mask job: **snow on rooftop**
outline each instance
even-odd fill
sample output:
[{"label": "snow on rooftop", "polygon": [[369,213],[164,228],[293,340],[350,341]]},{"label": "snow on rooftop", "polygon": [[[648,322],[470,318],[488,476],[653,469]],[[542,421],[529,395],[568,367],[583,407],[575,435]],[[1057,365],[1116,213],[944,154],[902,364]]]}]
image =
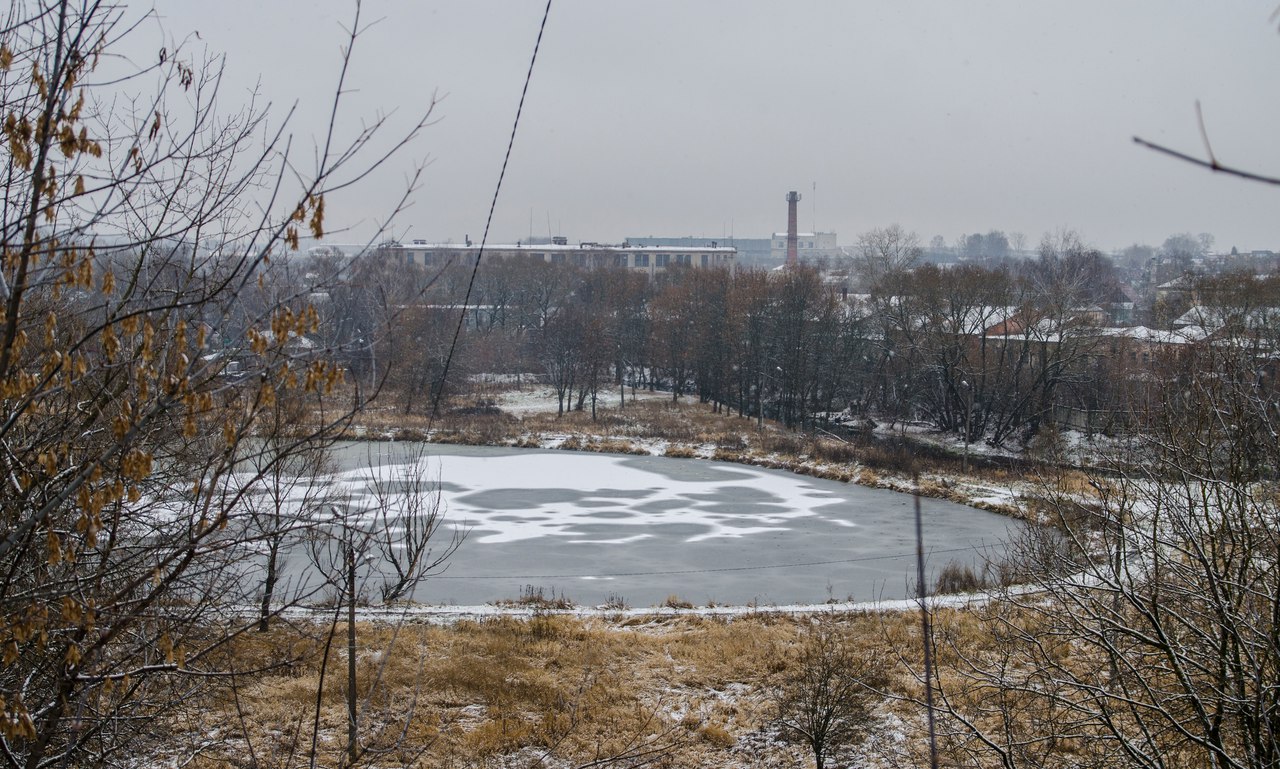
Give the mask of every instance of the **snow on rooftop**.
[{"label": "snow on rooftop", "polygon": [[1134,327],[1120,327],[1098,328],[1095,332],[1101,336],[1124,338],[1160,344],[1187,344],[1205,339],[1209,335],[1205,328],[1198,326],[1189,326],[1170,331],[1150,328],[1143,326]]},{"label": "snow on rooftop", "polygon": [[[487,251],[569,252],[594,251],[641,252],[652,253],[656,252],[675,253],[706,252],[737,253],[737,247],[724,245],[678,246],[645,246],[625,244],[603,244],[586,242],[577,244],[528,244],[524,243],[506,244],[488,244],[483,248]],[[415,250],[450,250],[478,252],[481,246],[476,243],[467,244],[451,243],[416,243],[402,244],[397,248]]]}]

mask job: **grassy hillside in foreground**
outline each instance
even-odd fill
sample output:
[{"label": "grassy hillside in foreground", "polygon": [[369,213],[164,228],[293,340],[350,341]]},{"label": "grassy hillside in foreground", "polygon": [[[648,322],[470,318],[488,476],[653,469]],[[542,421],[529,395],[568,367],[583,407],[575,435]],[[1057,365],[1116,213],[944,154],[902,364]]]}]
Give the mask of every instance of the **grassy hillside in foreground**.
[{"label": "grassy hillside in foreground", "polygon": [[[812,759],[804,746],[786,738],[776,719],[779,694],[787,678],[797,676],[806,632],[820,625],[860,658],[879,661],[886,667],[865,733],[838,754],[858,766],[914,765],[925,755],[924,714],[918,704],[919,626],[916,614],[784,617],[764,613],[728,620],[699,617],[614,621],[539,615],[530,620],[499,618],[444,627],[361,625],[358,633],[357,686],[363,766],[475,767],[580,766],[753,767],[806,766]],[[251,750],[258,765],[269,766],[309,752],[317,689],[321,692],[317,746],[320,766],[340,764],[346,737],[345,625],[339,625],[322,687],[319,670],[328,627],[280,627],[268,634],[244,636],[230,652],[242,669],[251,669],[266,647],[294,647],[299,661],[289,668],[246,674],[213,701],[196,703],[174,723],[169,749],[181,756],[187,740],[204,745],[193,767],[244,766]],[[939,627],[949,638],[980,638],[977,618],[958,612],[939,612]],[[250,738],[246,741],[231,724],[244,725]]]}]

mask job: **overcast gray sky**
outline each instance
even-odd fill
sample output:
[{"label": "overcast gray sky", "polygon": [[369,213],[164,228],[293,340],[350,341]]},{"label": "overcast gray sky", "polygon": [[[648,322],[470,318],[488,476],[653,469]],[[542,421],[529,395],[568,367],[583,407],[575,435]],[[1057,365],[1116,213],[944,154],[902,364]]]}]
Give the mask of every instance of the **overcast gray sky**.
[{"label": "overcast gray sky", "polygon": [[[801,227],[836,231],[845,245],[866,229],[898,222],[927,240],[995,229],[1024,233],[1033,245],[1045,231],[1073,227],[1091,244],[1110,250],[1136,242],[1159,244],[1171,232],[1211,232],[1220,247],[1280,249],[1280,189],[1208,173],[1135,146],[1134,134],[1197,154],[1202,149],[1193,106],[1198,98],[1219,160],[1280,176],[1280,43],[1273,1],[1220,3],[1161,0],[1042,2],[824,2],[555,0],[491,235],[498,242],[555,231],[576,240],[615,242],[633,235],[765,236],[786,226],[785,192],[801,191]],[[406,119],[440,94],[436,118],[399,163],[328,206],[330,224],[346,223],[362,234],[387,213],[412,159],[431,159],[411,207],[398,218],[393,231],[401,238],[479,239],[543,8],[543,1],[417,2],[365,0],[365,20],[378,20],[357,43],[347,127],[381,109]],[[168,33],[200,32],[200,44],[228,55],[224,103],[231,107],[257,83],[277,107],[300,103],[293,133],[304,142],[318,134],[337,71],[339,46],[353,6],[344,0],[163,2],[158,9]]]}]

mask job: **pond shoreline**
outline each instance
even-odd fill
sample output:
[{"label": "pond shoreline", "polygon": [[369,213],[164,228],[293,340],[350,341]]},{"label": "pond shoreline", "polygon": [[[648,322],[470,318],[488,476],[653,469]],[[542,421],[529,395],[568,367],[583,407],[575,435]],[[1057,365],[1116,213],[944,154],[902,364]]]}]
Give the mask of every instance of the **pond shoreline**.
[{"label": "pond shoreline", "polygon": [[748,447],[743,450],[727,450],[712,444],[696,444],[662,438],[632,438],[624,436],[587,436],[577,433],[526,433],[494,437],[445,427],[428,430],[401,428],[390,431],[375,431],[356,425],[339,438],[344,441],[378,443],[419,442],[431,444],[539,450],[555,450],[624,455],[656,456],[710,460],[790,472],[795,474],[953,502],[1020,520],[1030,520],[1023,499],[1035,493],[1025,482],[1009,482],[1001,486],[974,475],[921,471],[916,478],[857,462],[845,464],[777,453],[760,453]]},{"label": "pond shoreline", "polygon": [[[843,610],[851,604],[878,606],[910,595],[902,586],[915,550],[910,497],[895,489],[795,471],[771,462],[725,462],[712,455],[699,463],[665,462],[683,458],[650,446],[647,451],[564,451],[563,441],[547,446],[418,441],[386,436],[381,440],[354,440],[345,445],[347,472],[361,464],[362,445],[376,464],[400,465],[394,457],[414,455],[413,445],[441,449],[442,476],[450,487],[450,516],[474,530],[469,541],[481,548],[441,581],[429,580],[415,599],[436,608],[501,604],[504,610],[598,607],[609,615],[634,605],[673,609],[734,606],[733,614],[789,605],[791,612]],[[1002,551],[1008,517],[931,496],[923,500],[927,532],[931,570],[967,567],[981,575],[992,548]],[[525,591],[544,590],[571,596],[561,602],[523,601]],[[507,583],[492,591],[477,588],[497,581]],[[760,572],[760,577],[734,576],[724,573]],[[598,546],[613,547],[602,556],[594,554]],[[576,485],[577,478],[592,478],[586,485]],[[654,477],[636,481],[636,472]]]},{"label": "pond shoreline", "polygon": [[[841,615],[862,615],[891,614],[918,610],[921,602],[914,598],[870,601],[832,601],[808,604],[716,604],[704,606],[675,607],[660,605],[645,607],[575,606],[564,608],[493,603],[476,605],[434,605],[409,602],[384,607],[356,607],[356,622],[379,624],[420,623],[448,627],[463,622],[479,622],[496,617],[527,620],[546,617],[567,617],[584,620],[601,620],[617,626],[633,627],[644,621],[658,623],[685,618],[719,619],[728,621],[746,618],[804,617],[824,614]],[[987,591],[961,594],[929,595],[926,600],[930,610],[945,609],[965,610],[983,607],[1006,592]],[[300,606],[287,609],[279,615],[291,621],[330,621],[333,608]],[[255,608],[247,607],[245,616],[254,616]]]}]

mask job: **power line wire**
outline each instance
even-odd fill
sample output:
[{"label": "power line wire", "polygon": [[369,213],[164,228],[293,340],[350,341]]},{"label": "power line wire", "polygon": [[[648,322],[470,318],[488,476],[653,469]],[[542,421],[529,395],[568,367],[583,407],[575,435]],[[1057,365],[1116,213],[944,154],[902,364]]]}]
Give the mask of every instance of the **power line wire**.
[{"label": "power line wire", "polygon": [[[858,557],[856,558],[748,566],[658,571],[617,572],[594,574],[541,574],[519,575],[440,575],[431,577],[430,580],[482,580],[603,578],[654,576],[668,576],[712,573],[752,571],[867,562],[873,561],[912,558],[915,553]],[[930,554],[939,554],[974,551],[972,547],[931,550]]]},{"label": "power line wire", "polygon": [[491,202],[480,245],[462,304],[458,322],[450,346],[438,387],[433,398],[431,417],[429,421],[428,430],[437,415],[440,401],[460,334],[464,325],[467,309],[480,263],[483,257],[492,220],[503,181],[511,155],[522,111],[551,6],[552,0],[548,0],[546,5],[525,79],[500,173]]}]

